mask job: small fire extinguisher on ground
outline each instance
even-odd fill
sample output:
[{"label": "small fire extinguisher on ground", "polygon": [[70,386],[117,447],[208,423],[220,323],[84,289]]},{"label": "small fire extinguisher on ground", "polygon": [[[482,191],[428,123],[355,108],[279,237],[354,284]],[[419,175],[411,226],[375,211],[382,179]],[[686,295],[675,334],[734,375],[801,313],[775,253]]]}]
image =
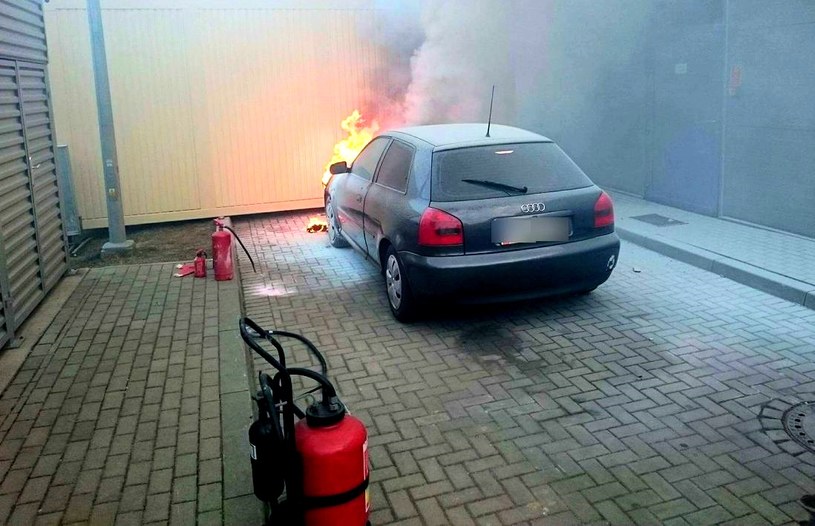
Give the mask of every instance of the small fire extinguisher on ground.
[{"label": "small fire extinguisher on ground", "polygon": [[214,220],[216,226],[216,230],[212,235],[212,248],[214,275],[217,281],[233,280],[234,272],[232,254],[232,245],[230,233],[224,230],[224,223],[222,218],[218,218]]},{"label": "small fire extinguisher on ground", "polygon": [[216,218],[214,222],[217,230],[212,234],[212,254],[214,274],[217,281],[224,281],[233,279],[234,275],[233,259],[232,254],[232,234],[243,249],[249,260],[254,271],[256,271],[255,263],[245,246],[234,230],[224,224],[223,218]]},{"label": "small fire extinguisher on ground", "polygon": [[206,261],[207,254],[203,249],[199,249],[194,260],[194,276],[198,278],[206,278],[207,274]]}]

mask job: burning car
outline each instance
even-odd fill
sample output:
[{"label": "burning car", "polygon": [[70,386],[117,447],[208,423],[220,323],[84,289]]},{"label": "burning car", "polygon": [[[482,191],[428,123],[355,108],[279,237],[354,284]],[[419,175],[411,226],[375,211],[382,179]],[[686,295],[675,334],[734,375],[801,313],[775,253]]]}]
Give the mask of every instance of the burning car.
[{"label": "burning car", "polygon": [[613,203],[552,140],[531,132],[507,126],[480,124],[452,124],[409,127],[381,134],[366,145],[350,166],[344,161],[332,164],[324,195],[329,241],[333,247],[353,246],[381,268],[387,299],[394,317],[404,322],[414,317],[421,303],[432,298],[443,298],[457,302],[479,302],[527,299],[540,296],[590,292],[608,279],[617,262],[620,242],[614,231]]}]

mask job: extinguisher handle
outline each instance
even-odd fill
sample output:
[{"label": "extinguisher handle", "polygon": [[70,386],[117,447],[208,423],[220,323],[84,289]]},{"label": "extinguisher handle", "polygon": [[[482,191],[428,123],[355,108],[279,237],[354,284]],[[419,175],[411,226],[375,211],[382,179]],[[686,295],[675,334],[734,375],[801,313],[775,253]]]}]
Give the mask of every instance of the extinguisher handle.
[{"label": "extinguisher handle", "polygon": [[[267,331],[262,328],[248,317],[240,318],[239,325],[241,336],[245,343],[253,350],[279,371],[286,371],[285,353],[282,347],[276,339]],[[249,331],[250,329],[267,340],[274,346],[278,353],[279,361],[261,346],[257,342],[253,336]]]},{"label": "extinguisher handle", "polygon": [[266,331],[250,318],[246,317],[242,317],[239,321],[239,326],[242,335],[250,335],[247,329],[251,329],[259,335],[263,335],[268,331]]}]

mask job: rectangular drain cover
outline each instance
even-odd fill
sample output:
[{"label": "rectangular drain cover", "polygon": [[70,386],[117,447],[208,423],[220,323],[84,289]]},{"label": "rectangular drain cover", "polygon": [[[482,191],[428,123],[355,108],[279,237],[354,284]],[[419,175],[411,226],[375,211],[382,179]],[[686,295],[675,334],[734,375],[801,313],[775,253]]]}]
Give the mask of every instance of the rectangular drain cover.
[{"label": "rectangular drain cover", "polygon": [[687,223],[664,216],[657,214],[646,214],[644,215],[636,216],[632,216],[632,218],[642,221],[646,223],[661,227],[687,224]]}]

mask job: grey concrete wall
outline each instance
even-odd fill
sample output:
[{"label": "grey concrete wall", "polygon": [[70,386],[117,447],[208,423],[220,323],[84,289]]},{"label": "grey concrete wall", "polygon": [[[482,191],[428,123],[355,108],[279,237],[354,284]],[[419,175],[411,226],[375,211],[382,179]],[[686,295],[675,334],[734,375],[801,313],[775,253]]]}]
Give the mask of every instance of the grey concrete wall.
[{"label": "grey concrete wall", "polygon": [[[815,237],[815,214],[810,213],[815,192],[815,0],[809,0],[572,0],[516,0],[511,46],[517,99],[517,125],[542,133],[557,141],[598,184],[703,213],[731,217]],[[741,83],[731,95],[727,90],[730,73],[735,66],[741,71]],[[682,142],[682,131],[698,129],[698,133],[684,133],[692,138]]]},{"label": "grey concrete wall", "polygon": [[725,96],[726,126],[722,215],[729,216],[815,237],[815,214],[811,213],[815,197],[815,2],[808,0],[728,0],[727,72],[738,66],[741,70],[741,86]]},{"label": "grey concrete wall", "polygon": [[543,134],[557,141],[598,185],[642,195],[650,171],[649,142],[651,124],[649,66],[647,43],[652,0],[521,0],[514,5],[516,40],[511,46],[515,64],[518,125]]},{"label": "grey concrete wall", "polygon": [[718,212],[721,166],[722,93],[725,33],[723,23],[723,0],[698,0],[677,2],[661,0],[655,2],[655,14],[652,18],[653,37],[650,43],[650,54],[653,66],[653,130],[651,140],[651,176],[644,196],[650,200],[713,216]]}]

